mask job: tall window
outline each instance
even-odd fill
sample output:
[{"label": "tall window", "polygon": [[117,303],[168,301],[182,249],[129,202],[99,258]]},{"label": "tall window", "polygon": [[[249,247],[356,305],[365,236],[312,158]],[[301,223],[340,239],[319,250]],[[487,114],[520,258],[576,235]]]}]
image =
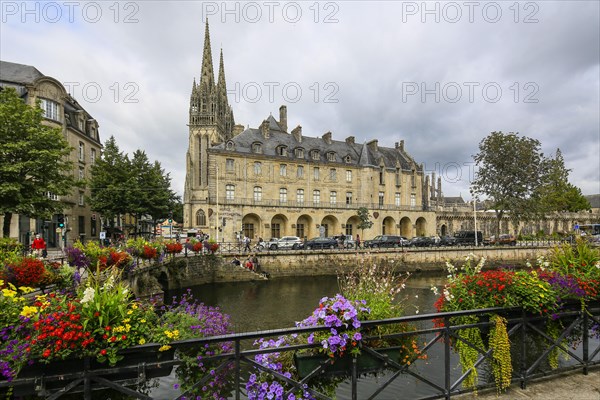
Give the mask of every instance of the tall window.
[{"label": "tall window", "polygon": [[335,168],[331,168],[333,169],[330,169],[330,180],[333,181],[337,181],[337,172]]},{"label": "tall window", "polygon": [[274,223],[272,224],[271,225],[271,237],[276,238],[280,238],[281,236],[281,231],[280,224],[278,223]]},{"label": "tall window", "polygon": [[297,177],[299,178],[303,178],[304,174],[304,167],[300,165],[300,166],[297,167]]},{"label": "tall window", "polygon": [[336,204],[337,202],[337,192],[335,191],[331,191],[330,194],[330,203],[332,204]]},{"label": "tall window", "polygon": [[382,206],[384,205],[384,192],[379,192],[379,205]]},{"label": "tall window", "polygon": [[319,154],[318,150],[313,150],[311,153],[311,158],[314,160],[319,160]]},{"label": "tall window", "polygon": [[416,187],[416,171],[414,170],[412,170],[411,181],[411,185],[413,188]]},{"label": "tall window", "polygon": [[297,196],[296,200],[298,204],[303,204],[304,202],[304,189],[297,189]]},{"label": "tall window", "polygon": [[254,224],[252,223],[245,223],[243,224],[242,225],[242,230],[244,235],[250,238],[253,238],[255,234]]},{"label": "tall window", "polygon": [[314,190],[313,193],[313,203],[315,204],[319,204],[320,202],[320,191],[318,190]]},{"label": "tall window", "polygon": [[78,216],[78,225],[79,235],[85,235],[85,217],[83,216]]},{"label": "tall window", "polygon": [[284,176],[283,177],[287,176],[287,168],[286,164],[281,164],[280,167],[280,176]]},{"label": "tall window", "polygon": [[396,168],[395,178],[395,182],[396,186],[401,186],[401,177],[400,168]]},{"label": "tall window", "polygon": [[79,161],[84,161],[85,159],[85,146],[83,142],[79,142],[79,151],[78,155]]},{"label": "tall window", "polygon": [[90,161],[91,165],[95,165],[96,155],[96,149],[91,149],[90,157]]},{"label": "tall window", "polygon": [[262,187],[258,186],[255,186],[254,189],[254,201],[260,202],[262,199]]},{"label": "tall window", "polygon": [[85,172],[84,167],[80,166],[79,169],[79,180],[83,180],[85,177]]},{"label": "tall window", "polygon": [[259,162],[255,162],[254,165],[254,174],[257,175],[261,175],[262,169],[262,164]]},{"label": "tall window", "polygon": [[304,150],[300,148],[297,148],[295,151],[296,158],[304,158]]},{"label": "tall window", "polygon": [[320,172],[319,167],[314,167],[313,172],[314,180],[316,181],[320,180],[319,179]]},{"label": "tall window", "polygon": [[411,207],[415,207],[416,205],[416,194],[411,194],[410,199],[410,205]]},{"label": "tall window", "polygon": [[90,219],[91,232],[91,236],[96,236],[97,234],[97,222],[94,216]]},{"label": "tall window", "polygon": [[40,106],[44,113],[44,117],[57,121],[60,121],[58,109],[59,107],[58,103],[55,102],[51,100],[44,99],[40,99]]},{"label": "tall window", "polygon": [[352,204],[352,192],[346,192],[346,204]]},{"label": "tall window", "polygon": [[303,224],[296,224],[296,236],[300,238],[303,238],[305,235],[305,225]]},{"label": "tall window", "polygon": [[384,169],[385,168],[381,167],[379,173],[379,184],[385,184],[384,177]]},{"label": "tall window", "polygon": [[346,173],[346,182],[352,182],[352,172],[351,170],[347,170]]},{"label": "tall window", "polygon": [[204,211],[202,210],[198,210],[196,214],[196,225],[199,226],[205,226],[206,224],[206,215]]},{"label": "tall window", "polygon": [[334,162],[335,160],[335,153],[331,152],[330,151],[327,155],[328,161]]},{"label": "tall window", "polygon": [[234,160],[232,159],[226,159],[226,171],[229,172],[233,172],[234,170]]},{"label": "tall window", "polygon": [[84,206],[84,194],[85,193],[81,192],[79,194],[79,200],[78,202],[79,206]]},{"label": "tall window", "polygon": [[395,204],[396,206],[400,206],[401,204],[401,194],[397,192],[395,194]]},{"label": "tall window", "polygon": [[231,184],[227,184],[226,187],[226,200],[230,200],[228,201],[234,200],[235,194],[235,186]]},{"label": "tall window", "polygon": [[287,201],[287,189],[285,188],[280,188],[279,193],[279,199],[281,203],[286,203]]},{"label": "tall window", "polygon": [[353,235],[353,225],[351,224],[346,224],[345,233],[347,235]]}]

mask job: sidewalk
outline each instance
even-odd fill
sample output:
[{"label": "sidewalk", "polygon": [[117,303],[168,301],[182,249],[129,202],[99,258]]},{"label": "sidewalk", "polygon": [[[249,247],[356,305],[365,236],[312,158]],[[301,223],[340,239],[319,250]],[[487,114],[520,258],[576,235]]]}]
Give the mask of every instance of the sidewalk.
[{"label": "sidewalk", "polygon": [[522,390],[518,384],[514,384],[508,391],[498,396],[495,390],[480,391],[477,396],[470,394],[460,395],[452,398],[463,400],[504,400],[534,399],[547,400],[600,400],[600,368],[595,368],[590,370],[587,376],[580,371],[573,371],[538,380],[528,384],[526,389]]}]

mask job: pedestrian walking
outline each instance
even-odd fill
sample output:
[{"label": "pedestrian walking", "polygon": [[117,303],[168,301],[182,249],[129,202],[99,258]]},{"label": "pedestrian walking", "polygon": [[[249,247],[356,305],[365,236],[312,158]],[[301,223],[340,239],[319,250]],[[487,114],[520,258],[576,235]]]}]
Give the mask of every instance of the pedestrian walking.
[{"label": "pedestrian walking", "polygon": [[249,252],[251,251],[250,244],[251,241],[249,237],[248,236],[244,236],[243,240],[244,244],[244,248],[243,250],[244,252],[248,251]]},{"label": "pedestrian walking", "polygon": [[36,234],[36,236],[31,246],[32,249],[37,257],[44,256],[44,252],[46,251],[46,243],[40,234]]},{"label": "pedestrian walking", "polygon": [[360,247],[360,238],[359,234],[356,234],[356,239],[355,241],[356,249],[359,249]]}]

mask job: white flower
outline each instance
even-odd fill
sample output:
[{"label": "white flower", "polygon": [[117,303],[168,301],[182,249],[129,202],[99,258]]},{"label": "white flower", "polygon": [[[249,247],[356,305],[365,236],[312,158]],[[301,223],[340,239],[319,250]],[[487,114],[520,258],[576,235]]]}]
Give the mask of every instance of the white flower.
[{"label": "white flower", "polygon": [[434,294],[435,296],[439,296],[439,292],[437,287],[436,286],[432,286],[430,289]]},{"label": "white flower", "polygon": [[419,296],[418,295],[414,295],[416,296],[414,297],[418,299]]},{"label": "white flower", "polygon": [[82,297],[81,303],[84,304],[89,302],[93,300],[94,299],[95,291],[92,287],[87,287],[84,292],[83,299]]}]

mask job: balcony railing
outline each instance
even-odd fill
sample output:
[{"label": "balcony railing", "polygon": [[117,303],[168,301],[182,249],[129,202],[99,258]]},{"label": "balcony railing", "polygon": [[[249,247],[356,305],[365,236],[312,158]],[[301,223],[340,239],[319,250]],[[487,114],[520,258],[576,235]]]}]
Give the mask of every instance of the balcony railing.
[{"label": "balcony railing", "polygon": [[[371,203],[352,203],[348,204],[344,202],[330,202],[322,201],[318,202],[310,201],[300,201],[289,200],[285,201],[272,199],[268,199],[256,200],[252,198],[239,198],[229,199],[220,196],[218,204],[223,206],[227,205],[244,206],[273,207],[304,208],[348,209],[353,210],[363,207],[372,210],[405,211],[432,211],[432,207],[387,204]],[[216,196],[210,196],[208,199],[209,204],[213,205],[217,204]]]},{"label": "balcony railing", "polygon": [[[364,398],[375,399],[380,397],[417,400],[426,399],[450,398],[474,389],[464,387],[463,383],[474,370],[461,373],[452,344],[462,340],[479,353],[479,359],[474,365],[478,372],[477,389],[494,388],[494,379],[487,373],[491,367],[491,352],[467,341],[459,332],[467,328],[477,327],[485,331],[491,329],[490,314],[506,315],[513,363],[512,384],[519,384],[523,389],[534,379],[577,369],[586,375],[590,367],[600,364],[600,344],[597,328],[600,324],[600,304],[596,302],[587,306],[582,312],[580,303],[574,304],[553,315],[553,319],[562,323],[562,328],[551,337],[544,330],[547,317],[529,314],[518,308],[508,309],[496,308],[410,316],[377,321],[363,321],[361,330],[381,326],[412,326],[413,330],[399,329],[398,333],[384,336],[388,338],[408,337],[418,343],[421,353],[428,356],[397,362],[386,356],[382,350],[363,345],[360,351],[384,362],[386,370],[378,372],[376,381],[364,375],[360,380],[356,357],[347,369],[345,380],[337,379],[337,391],[343,393],[340,398]],[[252,343],[259,338],[277,338],[283,335],[306,334],[330,329],[326,327],[312,327],[272,330],[219,336],[174,342],[172,348],[186,352],[220,343],[229,343],[232,350],[226,353],[202,358],[203,365],[210,365],[213,373],[192,373],[183,393],[171,394],[174,399],[191,398],[193,390],[201,390],[215,374],[220,374],[229,385],[223,396],[237,399],[246,398],[245,385],[251,373],[261,372],[290,387],[289,391],[303,389],[319,400],[331,398],[321,392],[323,373],[329,363],[325,361],[319,364],[301,380],[294,380],[256,362],[254,357],[260,354],[293,352],[321,345],[298,344],[285,347],[257,349]],[[139,399],[166,398],[164,391],[157,397],[135,391],[136,387],[148,379],[146,373],[149,368],[168,368],[181,365],[185,362],[176,357],[170,359],[110,368],[106,366],[93,366],[90,359],[83,359],[81,367],[60,373],[52,368],[47,368],[37,376],[16,379],[11,382],[0,381],[0,393],[10,388],[17,393],[27,389],[54,399],[68,393],[83,393],[82,398],[91,399],[93,391],[109,388]],[[453,317],[478,316],[480,323],[457,325],[453,323]],[[554,349],[561,352],[559,367],[553,370],[548,366],[550,354]],[[126,350],[156,351],[158,344],[147,344]],[[131,378],[119,380],[120,374]],[[363,343],[367,343],[370,337],[363,337]]]}]

